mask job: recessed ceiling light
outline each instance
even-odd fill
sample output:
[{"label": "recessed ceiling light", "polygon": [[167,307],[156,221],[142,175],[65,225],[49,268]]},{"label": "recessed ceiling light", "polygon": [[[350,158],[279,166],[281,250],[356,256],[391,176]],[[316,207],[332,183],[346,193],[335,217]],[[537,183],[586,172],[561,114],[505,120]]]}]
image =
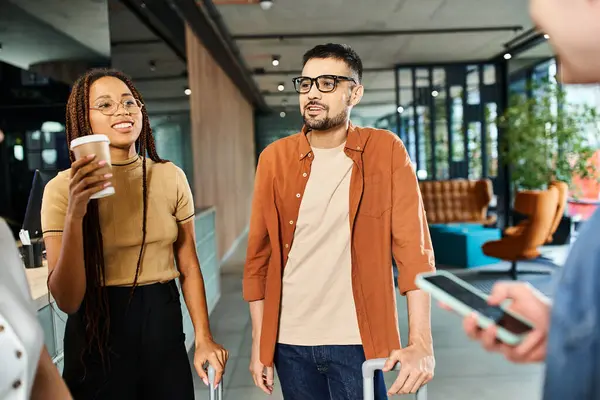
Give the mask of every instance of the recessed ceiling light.
[{"label": "recessed ceiling light", "polygon": [[283,118],[287,115],[286,114],[283,110],[281,113],[280,111],[280,117]]},{"label": "recessed ceiling light", "polygon": [[439,94],[439,92],[435,90],[433,92],[432,90],[432,95],[433,97],[437,97]]},{"label": "recessed ceiling light", "polygon": [[278,56],[273,56],[272,59],[272,65],[276,67],[279,66],[280,62],[280,57]]},{"label": "recessed ceiling light", "polygon": [[260,7],[265,11],[266,11],[272,8],[274,1],[272,0],[260,0]]},{"label": "recessed ceiling light", "polygon": [[504,59],[508,60],[512,58],[512,55],[510,53],[506,53],[505,55],[504,53]]},{"label": "recessed ceiling light", "polygon": [[285,86],[284,83],[280,83],[278,86],[278,90],[280,91],[284,91],[285,90]]},{"label": "recessed ceiling light", "polygon": [[184,90],[185,95],[187,95],[187,96],[191,95],[191,89],[187,88]]},{"label": "recessed ceiling light", "polygon": [[401,106],[400,105],[397,109],[398,114],[399,113],[403,113],[404,112],[404,108]]}]

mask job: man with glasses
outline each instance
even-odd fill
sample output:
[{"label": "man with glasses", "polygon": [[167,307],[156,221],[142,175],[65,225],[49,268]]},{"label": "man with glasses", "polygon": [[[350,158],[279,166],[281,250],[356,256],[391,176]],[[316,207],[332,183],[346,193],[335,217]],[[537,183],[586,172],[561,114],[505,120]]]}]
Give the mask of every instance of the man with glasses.
[{"label": "man with glasses", "polygon": [[[257,169],[243,285],[244,297],[250,304],[253,338],[250,370],[256,385],[268,394],[272,393],[275,365],[286,400],[362,399],[362,363],[367,359],[389,357],[385,370],[391,370],[397,361],[403,368],[388,393],[414,393],[433,377],[434,361],[430,323],[430,297],[414,285],[416,274],[434,270],[434,257],[418,184],[410,159],[401,140],[391,132],[354,126],[350,121],[350,113],[363,97],[362,63],[358,55],[346,45],[328,44],[315,47],[305,54],[302,76],[293,79],[305,125],[301,132],[273,143],[262,152]],[[407,296],[410,331],[407,347],[401,350],[392,263],[392,252],[399,269],[398,285],[401,293]],[[381,371],[375,378],[376,399],[387,399],[386,389]]]}]

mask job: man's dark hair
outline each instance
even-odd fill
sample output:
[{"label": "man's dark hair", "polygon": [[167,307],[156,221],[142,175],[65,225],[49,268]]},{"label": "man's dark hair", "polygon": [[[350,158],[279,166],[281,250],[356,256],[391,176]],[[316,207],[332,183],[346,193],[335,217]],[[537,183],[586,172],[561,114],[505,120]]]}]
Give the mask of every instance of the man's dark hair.
[{"label": "man's dark hair", "polygon": [[303,57],[303,66],[305,66],[308,61],[312,59],[320,59],[333,58],[345,62],[352,72],[358,76],[359,83],[362,81],[363,67],[361,59],[358,55],[349,45],[329,43],[327,44],[319,45],[306,52]]}]

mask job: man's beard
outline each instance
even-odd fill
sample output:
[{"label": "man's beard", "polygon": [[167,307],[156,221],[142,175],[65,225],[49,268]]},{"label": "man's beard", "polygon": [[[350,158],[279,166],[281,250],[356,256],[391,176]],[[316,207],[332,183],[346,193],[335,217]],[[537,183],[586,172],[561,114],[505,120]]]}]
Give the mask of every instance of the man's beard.
[{"label": "man's beard", "polygon": [[319,120],[314,119],[310,119],[306,117],[306,109],[303,115],[304,122],[307,127],[312,130],[321,131],[325,131],[337,127],[346,123],[348,116],[348,109],[345,109],[333,117],[328,117],[328,116],[323,119]]}]

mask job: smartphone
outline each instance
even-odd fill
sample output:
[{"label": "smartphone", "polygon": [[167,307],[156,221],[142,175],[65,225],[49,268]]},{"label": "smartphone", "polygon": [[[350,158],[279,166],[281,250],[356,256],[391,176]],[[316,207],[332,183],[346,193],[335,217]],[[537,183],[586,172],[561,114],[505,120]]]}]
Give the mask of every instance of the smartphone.
[{"label": "smartphone", "polygon": [[533,325],[524,318],[500,306],[492,306],[487,303],[488,295],[449,272],[441,270],[431,273],[419,274],[416,279],[416,285],[463,316],[476,312],[479,327],[485,329],[494,323],[497,327],[497,339],[509,345],[518,345],[533,328]]}]

